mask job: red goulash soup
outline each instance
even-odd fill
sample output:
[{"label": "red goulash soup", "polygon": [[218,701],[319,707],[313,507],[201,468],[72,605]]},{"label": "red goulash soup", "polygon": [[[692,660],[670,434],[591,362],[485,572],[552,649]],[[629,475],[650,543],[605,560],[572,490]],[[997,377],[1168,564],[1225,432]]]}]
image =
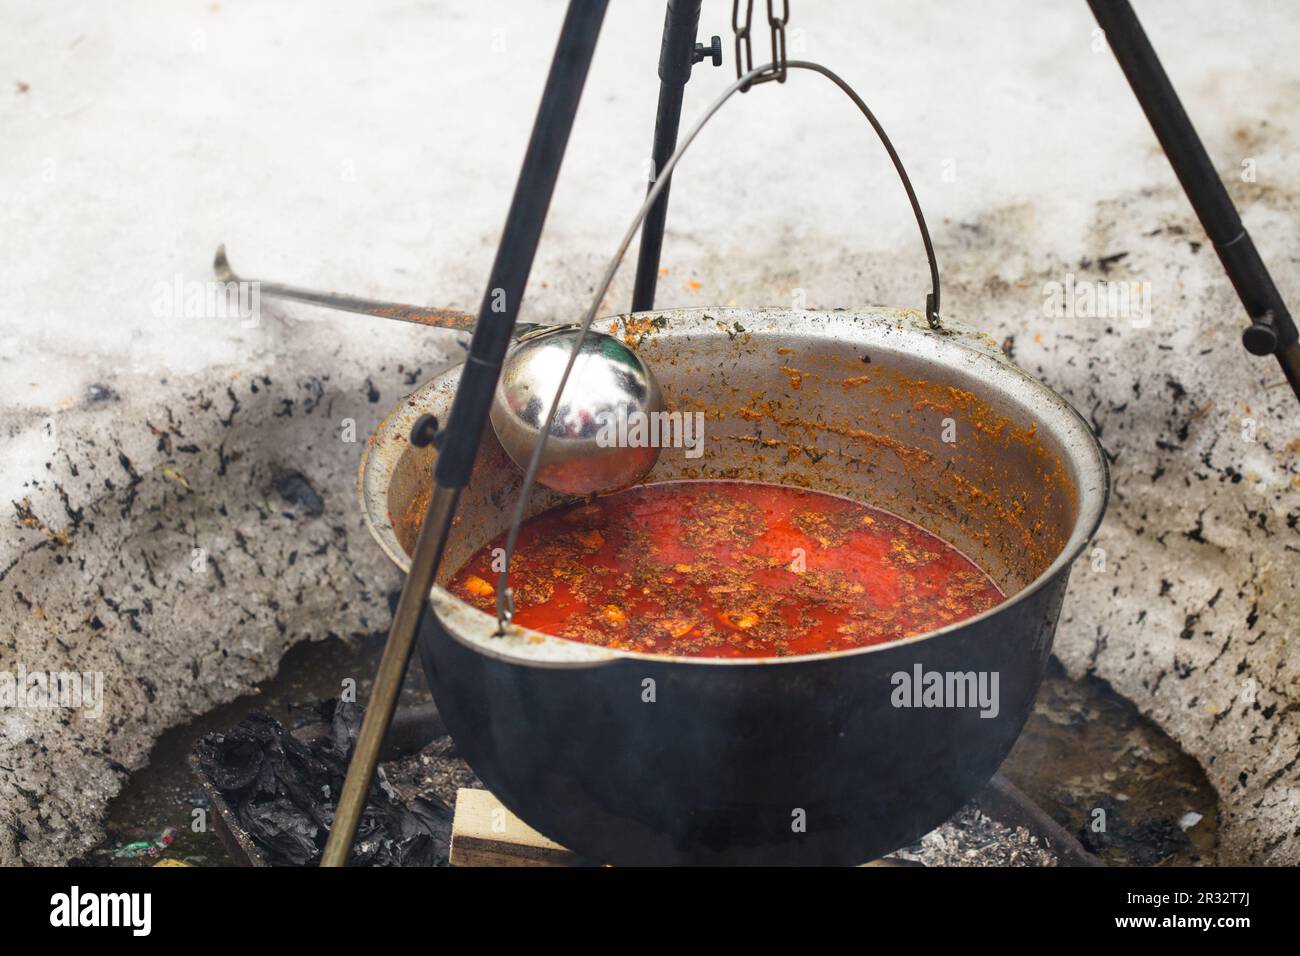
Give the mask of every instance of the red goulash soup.
[{"label": "red goulash soup", "polygon": [[[949,543],[894,515],[836,496],[790,487],[735,481],[687,481],[646,485],[538,514],[523,525],[509,574],[516,601],[515,624],[583,642],[651,653],[706,657],[766,657],[818,653],[879,644],[921,634],[983,612],[1004,599],[989,577]],[[449,591],[483,611],[494,612],[497,575],[492,569],[492,549],[504,547],[504,535],[475,554],[450,580]]]}]

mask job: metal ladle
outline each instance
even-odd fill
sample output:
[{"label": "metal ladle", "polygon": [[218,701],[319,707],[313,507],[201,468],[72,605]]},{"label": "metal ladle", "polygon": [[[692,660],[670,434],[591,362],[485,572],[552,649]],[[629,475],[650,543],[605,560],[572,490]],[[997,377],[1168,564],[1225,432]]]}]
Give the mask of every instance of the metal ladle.
[{"label": "metal ladle", "polygon": [[[548,418],[548,405],[559,392],[570,355],[582,342],[572,370],[573,384],[566,383],[547,430],[548,437],[534,478],[538,483],[561,493],[581,495],[612,491],[632,484],[649,472],[657,460],[660,448],[623,446],[609,440],[618,423],[664,411],[662,392],[652,371],[634,351],[618,338],[576,325],[549,326],[532,323],[516,323],[513,346],[504,363],[489,415],[501,446],[521,469],[528,471]],[[476,318],[464,312],[380,301],[303,289],[285,284],[242,278],[232,270],[222,244],[214,257],[214,271],[219,282],[257,284],[259,295],[438,328],[472,332]]]}]

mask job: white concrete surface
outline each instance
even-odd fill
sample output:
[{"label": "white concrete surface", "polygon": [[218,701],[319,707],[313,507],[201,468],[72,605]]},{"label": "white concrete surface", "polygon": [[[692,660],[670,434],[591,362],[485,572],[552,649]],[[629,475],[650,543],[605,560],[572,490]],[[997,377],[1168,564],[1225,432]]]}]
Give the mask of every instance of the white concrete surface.
[{"label": "white concrete surface", "polygon": [[[0,862],[61,860],[94,845],[101,809],[163,728],[254,686],[292,640],[383,628],[382,593],[396,582],[360,530],[350,484],[360,446],[339,441],[345,417],[364,435],[398,395],[460,353],[452,337],[298,307],[264,306],[260,324],[169,314],[159,290],[209,278],[213,248],[226,241],[235,267],[255,276],[472,310],[481,293],[563,9],[559,2],[145,2],[4,3],[0,51],[0,501],[10,513],[0,545],[0,668],[98,667],[107,674],[105,717],[11,711],[0,716]],[[1299,862],[1300,665],[1294,660],[1300,412],[1273,365],[1248,358],[1235,343],[1243,318],[1174,180],[1084,4],[796,3],[790,51],[838,69],[879,113],[913,175],[939,248],[947,312],[1013,341],[1016,358],[1094,418],[1115,458],[1116,497],[1099,542],[1106,561],[1077,568],[1057,648],[1072,671],[1094,670],[1134,699],[1202,762],[1225,801],[1228,856],[1257,862]],[[729,106],[682,167],[675,186],[659,305],[791,303],[921,305],[925,271],[901,191],[853,108],[816,77],[796,76],[783,88],[768,84]],[[1300,193],[1300,9],[1288,2],[1145,2],[1138,10],[1286,296],[1300,302],[1295,236]],[[522,316],[541,321],[573,318],[640,199],[653,124],[661,3],[625,0],[612,5]],[[1045,316],[1044,287],[1067,277],[1150,283],[1152,324]],[[275,478],[300,470],[325,499],[325,514],[310,518],[275,495]],[[692,118],[731,76],[698,67],[684,113]],[[701,33],[727,36],[730,3],[708,0]],[[225,581],[192,573],[194,549],[216,558]],[[625,307],[631,269],[618,280],[608,308]],[[335,592],[374,583],[341,611]],[[1103,272],[1099,258],[1129,252]]]}]

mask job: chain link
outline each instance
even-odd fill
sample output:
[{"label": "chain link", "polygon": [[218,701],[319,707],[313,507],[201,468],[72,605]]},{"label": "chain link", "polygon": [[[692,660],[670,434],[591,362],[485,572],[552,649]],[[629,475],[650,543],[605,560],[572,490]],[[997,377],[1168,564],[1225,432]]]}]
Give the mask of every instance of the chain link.
[{"label": "chain link", "polygon": [[[789,18],[789,0],[766,0],[768,25],[770,29],[773,67],[762,72],[741,87],[740,92],[747,92],[752,85],[773,80],[784,84],[787,74],[787,62],[785,28]],[[754,0],[744,0],[744,11],[743,22],[741,16],[741,0],[733,0],[732,27],[734,35],[737,80],[754,70],[751,31]],[[781,12],[777,15],[778,6]]]}]

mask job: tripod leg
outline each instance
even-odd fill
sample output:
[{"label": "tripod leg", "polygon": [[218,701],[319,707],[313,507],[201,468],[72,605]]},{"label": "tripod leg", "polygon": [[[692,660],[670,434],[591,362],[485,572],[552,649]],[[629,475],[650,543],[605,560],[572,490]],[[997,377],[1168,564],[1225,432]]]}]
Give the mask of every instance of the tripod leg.
[{"label": "tripod leg", "polygon": [[[659,67],[660,87],[653,147],[653,177],[657,174],[676,148],[685,85],[690,77],[702,0],[668,0]],[[642,228],[632,304],[632,312],[653,309],[669,195],[669,183],[664,188],[647,215]]]},{"label": "tripod leg", "polygon": [[1243,344],[1255,355],[1275,355],[1294,392],[1300,399],[1300,345],[1297,329],[1267,269],[1243,225],[1237,211],[1128,0],[1089,0],[1089,5],[1150,124],[1253,324],[1243,333]]},{"label": "tripod leg", "polygon": [[[333,868],[346,865],[410,659],[418,626],[441,560],[461,489],[468,483],[502,363],[515,322],[605,12],[607,0],[571,0],[567,12],[486,291],[437,462],[433,489],[342,789],[321,865]],[[505,311],[493,310],[500,301]]]}]

